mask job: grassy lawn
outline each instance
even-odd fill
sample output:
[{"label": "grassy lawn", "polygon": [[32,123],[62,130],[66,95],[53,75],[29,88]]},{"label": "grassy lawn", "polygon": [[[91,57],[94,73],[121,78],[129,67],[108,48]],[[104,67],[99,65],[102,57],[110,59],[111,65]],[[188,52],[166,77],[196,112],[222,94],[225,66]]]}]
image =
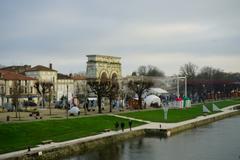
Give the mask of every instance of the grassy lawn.
[{"label": "grassy lawn", "polygon": [[[119,114],[123,116],[131,117],[144,120],[155,122],[165,122],[170,123],[179,122],[195,118],[199,116],[203,115],[202,110],[202,104],[198,104],[200,105],[194,105],[192,108],[180,110],[178,109],[172,109],[168,110],[168,119],[166,122],[164,119],[164,113],[162,109],[158,109],[149,111],[139,111]],[[236,104],[240,104],[240,100],[239,99],[237,100],[227,100],[216,102],[215,103],[219,108],[223,108],[228,106]],[[212,102],[204,104],[208,107],[208,108],[211,112],[212,110]]]},{"label": "grassy lawn", "polygon": [[[100,116],[78,118],[70,119],[52,120],[32,122],[14,123],[4,124],[0,124],[0,154],[12,151],[20,150],[21,149],[26,149],[28,145],[32,147],[40,143],[44,140],[52,140],[56,142],[64,141],[98,134],[104,131],[104,129],[110,129],[114,130],[114,124],[117,120],[120,124],[120,122],[124,122],[126,127],[128,127],[128,122],[127,120],[111,116],[104,115]],[[140,125],[144,123],[134,121],[133,126]]]}]

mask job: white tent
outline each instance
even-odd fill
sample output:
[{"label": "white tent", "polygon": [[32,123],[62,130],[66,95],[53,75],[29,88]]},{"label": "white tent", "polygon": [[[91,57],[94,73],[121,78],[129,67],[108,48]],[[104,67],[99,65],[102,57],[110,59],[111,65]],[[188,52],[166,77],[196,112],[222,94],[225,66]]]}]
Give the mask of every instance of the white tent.
[{"label": "white tent", "polygon": [[80,113],[80,112],[79,108],[74,106],[73,108],[72,106],[70,110],[68,110],[68,113],[71,115],[79,115]]},{"label": "white tent", "polygon": [[148,107],[152,105],[150,104],[155,104],[156,103],[160,106],[161,105],[161,101],[160,98],[155,95],[151,95],[147,96],[144,100],[145,105],[146,103],[146,107]]},{"label": "white tent", "polygon": [[211,113],[211,111],[209,111],[209,110],[204,104],[203,107],[203,113]]},{"label": "white tent", "polygon": [[149,88],[151,89],[147,92],[158,95],[165,94],[169,93],[165,90],[161,88]]}]

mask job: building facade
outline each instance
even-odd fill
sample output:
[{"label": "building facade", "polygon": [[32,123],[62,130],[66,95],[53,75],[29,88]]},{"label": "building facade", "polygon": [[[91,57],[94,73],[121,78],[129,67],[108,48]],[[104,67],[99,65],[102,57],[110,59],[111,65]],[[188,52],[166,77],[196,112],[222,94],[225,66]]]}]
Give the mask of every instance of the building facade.
[{"label": "building facade", "polygon": [[74,81],[72,77],[70,76],[58,73],[57,76],[57,100],[59,101],[63,96],[68,98],[69,100],[73,97],[74,93]]},{"label": "building facade", "polygon": [[78,100],[79,98],[82,103],[85,99],[85,98],[88,94],[87,81],[85,76],[76,76],[72,78],[74,79],[74,96],[77,97],[78,97]]},{"label": "building facade", "polygon": [[31,77],[37,79],[38,82],[49,82],[53,84],[52,95],[53,95],[53,99],[56,99],[57,97],[57,71],[52,68],[52,64],[49,64],[49,67],[41,66],[43,65],[38,65],[26,71],[25,70],[25,75],[29,77]]},{"label": "building facade", "polygon": [[[35,82],[36,84],[36,79],[19,74],[18,73],[4,70],[0,70],[0,97],[1,95],[0,102],[0,106],[3,106],[4,103],[12,103],[12,100],[15,95],[19,99],[20,103],[22,101],[27,101],[31,99],[31,100],[35,98],[37,94],[35,89],[34,86]],[[16,90],[18,94],[16,95]]]}]

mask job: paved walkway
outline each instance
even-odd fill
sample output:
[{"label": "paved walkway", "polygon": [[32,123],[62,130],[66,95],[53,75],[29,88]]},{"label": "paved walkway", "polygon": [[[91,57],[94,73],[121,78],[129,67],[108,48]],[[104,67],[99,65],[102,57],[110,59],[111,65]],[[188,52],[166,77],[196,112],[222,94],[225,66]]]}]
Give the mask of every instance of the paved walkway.
[{"label": "paved walkway", "polygon": [[[40,145],[34,148],[31,148],[31,151],[29,152],[26,150],[22,150],[8,153],[0,155],[0,160],[5,159],[12,157],[17,157],[31,153],[37,153],[45,150],[49,150],[65,146],[79,143],[84,142],[90,141],[114,135],[120,134],[124,133],[121,131],[112,131],[108,132],[105,132],[101,134],[96,135],[82,138],[66,141],[62,142],[54,143],[44,145]],[[200,116],[194,119],[189,120],[181,122],[175,123],[161,123],[146,121],[139,119],[132,118],[118,115],[110,114],[110,115],[122,118],[134,120],[143,122],[147,123],[147,124],[132,128],[132,130],[152,129],[160,129],[160,123],[161,125],[161,129],[171,129],[177,127],[194,122],[195,122],[217,116],[232,112],[236,112],[236,110],[231,109],[236,106],[238,105],[232,105],[234,106],[230,106],[223,109],[223,112],[218,113],[206,116]],[[129,129],[125,129],[124,132],[130,132],[130,130]]]}]

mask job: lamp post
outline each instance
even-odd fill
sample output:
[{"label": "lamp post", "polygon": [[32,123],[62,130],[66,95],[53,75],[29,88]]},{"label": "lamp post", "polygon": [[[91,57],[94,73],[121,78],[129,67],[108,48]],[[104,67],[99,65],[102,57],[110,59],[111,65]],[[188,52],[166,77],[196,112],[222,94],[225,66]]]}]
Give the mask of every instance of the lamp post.
[{"label": "lamp post", "polygon": [[226,98],[226,94],[225,90],[226,84],[224,84],[224,98]]},{"label": "lamp post", "polygon": [[51,106],[52,94],[52,90],[53,86],[51,85],[49,88],[49,95],[48,99],[49,103],[49,113],[51,116]]},{"label": "lamp post", "polygon": [[187,76],[182,77],[178,77],[177,75],[177,97],[179,98],[180,97],[179,88],[179,79],[184,79],[185,83],[185,88],[184,91],[185,89],[185,94],[184,94],[186,98],[187,96]]},{"label": "lamp post", "polygon": [[66,110],[67,120],[68,118],[68,84],[67,87],[67,91],[66,104]]}]

